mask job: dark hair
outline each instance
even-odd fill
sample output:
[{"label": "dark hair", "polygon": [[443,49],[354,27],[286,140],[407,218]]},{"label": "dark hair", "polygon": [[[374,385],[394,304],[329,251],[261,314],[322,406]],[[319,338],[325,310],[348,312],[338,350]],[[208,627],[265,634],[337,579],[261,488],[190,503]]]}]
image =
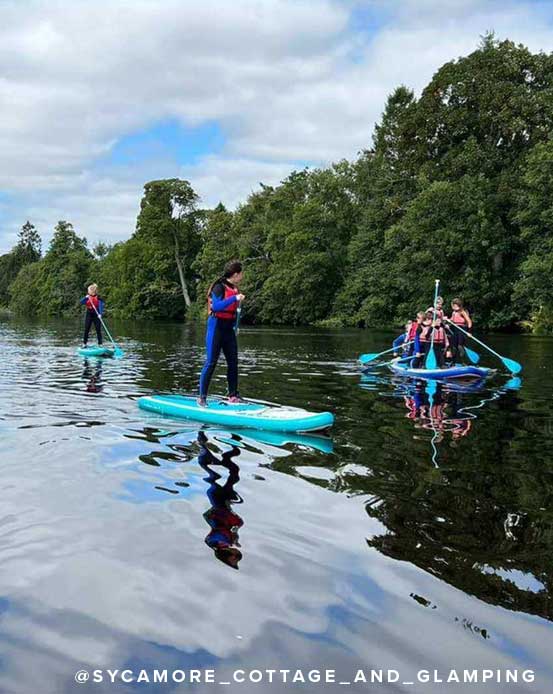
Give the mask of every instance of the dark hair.
[{"label": "dark hair", "polygon": [[242,263],[237,260],[230,260],[225,266],[223,275],[225,278],[229,278],[234,274],[242,272]]},{"label": "dark hair", "polygon": [[207,298],[209,299],[215,285],[222,282],[237,273],[242,272],[242,263],[238,260],[232,260],[227,262],[224,268],[223,275],[219,277],[214,281],[210,285],[207,291]]}]

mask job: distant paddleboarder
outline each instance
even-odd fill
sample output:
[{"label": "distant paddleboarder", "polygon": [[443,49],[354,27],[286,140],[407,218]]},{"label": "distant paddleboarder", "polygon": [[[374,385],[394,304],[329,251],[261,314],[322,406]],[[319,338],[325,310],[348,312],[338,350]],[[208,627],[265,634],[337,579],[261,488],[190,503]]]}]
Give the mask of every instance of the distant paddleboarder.
[{"label": "distant paddleboarder", "polygon": [[87,348],[89,333],[92,325],[94,325],[96,332],[98,345],[102,345],[103,341],[101,319],[104,309],[104,301],[98,295],[98,288],[96,284],[92,284],[88,286],[87,295],[80,300],[80,304],[86,306],[85,324],[83,342],[83,349]]},{"label": "distant paddleboarder", "polygon": [[241,302],[245,297],[239,291],[238,287],[243,278],[242,264],[236,260],[232,260],[226,265],[222,276],[213,282],[210,286],[207,293],[208,307],[208,314],[206,338],[207,357],[200,376],[198,404],[202,406],[207,406],[207,398],[210,382],[222,350],[227,363],[228,402],[233,404],[241,402],[238,390],[238,350],[236,334],[238,311]]}]

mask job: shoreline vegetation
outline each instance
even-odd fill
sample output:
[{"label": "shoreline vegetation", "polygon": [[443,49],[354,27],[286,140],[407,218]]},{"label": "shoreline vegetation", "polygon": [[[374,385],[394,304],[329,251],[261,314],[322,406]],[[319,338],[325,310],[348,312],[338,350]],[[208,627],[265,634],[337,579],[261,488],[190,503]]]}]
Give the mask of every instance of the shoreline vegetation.
[{"label": "shoreline vegetation", "polygon": [[419,97],[402,85],[389,96],[370,145],[353,161],[344,160],[325,168],[294,171],[277,186],[262,185],[232,212],[221,204],[205,210],[189,182],[177,178],[146,182],[135,231],[128,240],[109,246],[101,242],[90,248],[68,221],[60,221],[44,254],[38,230],[28,221],[22,227],[17,245],[0,260],[0,315],[67,316],[79,314],[78,300],[92,281],[97,282],[112,317],[163,320],[206,317],[206,288],[230,258],[241,258],[245,265],[243,321],[250,324],[309,325],[324,327],[399,327],[418,310],[429,307],[435,277],[442,279],[447,307],[454,296],[461,296],[481,329],[553,333],[553,54],[531,53],[526,47],[487,34],[475,52],[441,66]]}]

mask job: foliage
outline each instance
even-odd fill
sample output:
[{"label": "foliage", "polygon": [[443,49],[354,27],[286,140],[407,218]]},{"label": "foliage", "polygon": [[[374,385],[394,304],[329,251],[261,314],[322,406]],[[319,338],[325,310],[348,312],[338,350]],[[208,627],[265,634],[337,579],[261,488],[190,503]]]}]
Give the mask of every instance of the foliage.
[{"label": "foliage", "polygon": [[243,320],[250,322],[366,326],[398,324],[430,304],[435,277],[440,278],[446,301],[460,294],[481,327],[504,328],[528,324],[537,330],[553,332],[553,55],[532,53],[525,47],[487,35],[474,53],[442,65],[418,98],[406,86],[397,87],[389,97],[370,146],[352,162],[343,161],[324,169],[294,171],[277,186],[262,185],[232,212],[220,204],[213,209],[198,209],[199,198],[187,181],[171,179],[146,182],[134,236],[112,247],[97,243],[92,254],[67,223],[60,221],[45,257],[37,263],[41,250],[27,229],[27,255],[10,253],[0,258],[0,303],[6,303],[9,287],[18,271],[22,277],[12,284],[12,306],[29,312],[70,313],[90,279],[96,278],[111,310],[119,316],[158,318],[205,317],[206,289],[232,257],[241,259],[245,267]]}]

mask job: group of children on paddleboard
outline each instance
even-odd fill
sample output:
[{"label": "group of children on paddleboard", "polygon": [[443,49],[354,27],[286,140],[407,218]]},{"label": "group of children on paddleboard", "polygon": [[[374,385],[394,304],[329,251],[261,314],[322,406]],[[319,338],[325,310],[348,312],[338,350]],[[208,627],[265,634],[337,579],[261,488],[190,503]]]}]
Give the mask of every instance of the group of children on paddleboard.
[{"label": "group of children on paddleboard", "polygon": [[[240,312],[240,305],[245,297],[238,289],[243,277],[242,263],[233,259],[225,267],[222,275],[211,284],[207,292],[208,315],[206,337],[206,359],[200,375],[198,405],[206,408],[209,385],[222,350],[227,363],[228,401],[231,405],[243,402],[238,392],[238,350],[236,334]],[[92,325],[95,327],[98,345],[103,344],[102,319],[105,303],[98,295],[98,286],[92,283],[88,288],[87,295],[80,300],[80,304],[86,306],[85,323],[82,349],[87,349],[89,335]]]},{"label": "group of children on paddleboard", "polygon": [[464,358],[466,335],[458,327],[465,331],[470,332],[472,328],[472,320],[468,312],[464,307],[462,299],[454,298],[451,303],[451,315],[447,317],[444,310],[444,301],[442,297],[438,297],[435,306],[430,307],[425,311],[418,312],[415,319],[409,321],[405,326],[405,331],[393,341],[394,357],[401,355],[407,357],[413,357],[412,368],[423,368],[432,343],[439,368],[443,368]]}]

